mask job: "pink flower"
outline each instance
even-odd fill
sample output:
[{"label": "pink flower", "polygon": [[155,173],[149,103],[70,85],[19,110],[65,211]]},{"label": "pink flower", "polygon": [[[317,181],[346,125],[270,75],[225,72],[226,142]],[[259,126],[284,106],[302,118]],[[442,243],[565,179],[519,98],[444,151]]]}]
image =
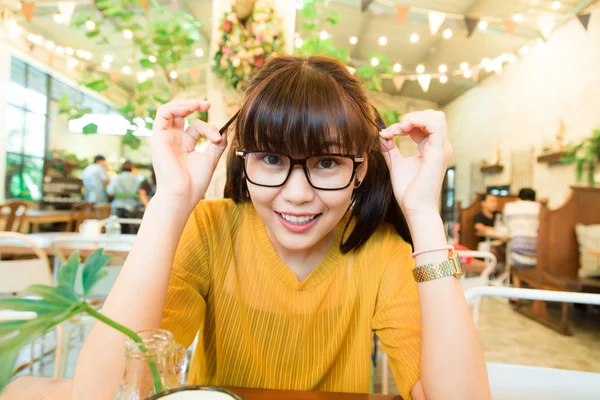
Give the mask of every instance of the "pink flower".
[{"label": "pink flower", "polygon": [[222,26],[224,32],[229,33],[231,32],[233,25],[231,21],[224,21],[224,22]]},{"label": "pink flower", "polygon": [[222,49],[222,53],[226,55],[231,55],[232,53],[232,52],[231,48],[227,47],[225,47]]},{"label": "pink flower", "polygon": [[256,37],[259,42],[262,42],[264,39],[264,35],[262,34],[258,34]]}]

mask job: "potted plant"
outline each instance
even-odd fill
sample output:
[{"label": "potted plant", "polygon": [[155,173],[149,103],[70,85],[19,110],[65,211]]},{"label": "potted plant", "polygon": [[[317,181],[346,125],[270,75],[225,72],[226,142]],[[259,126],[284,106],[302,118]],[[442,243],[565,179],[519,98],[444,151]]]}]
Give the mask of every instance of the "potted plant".
[{"label": "potted plant", "polygon": [[572,163],[576,163],[576,176],[577,182],[581,182],[583,178],[584,172],[587,172],[587,182],[589,186],[594,186],[596,182],[595,169],[600,163],[600,129],[595,129],[590,137],[583,139],[580,143],[570,146],[567,152],[567,156],[562,159],[562,162],[567,164]]},{"label": "potted plant", "polygon": [[[4,389],[12,377],[15,362],[21,349],[38,337],[51,330],[61,323],[80,314],[86,314],[127,335],[126,354],[128,359],[123,381],[115,398],[122,399],[145,398],[153,394],[157,398],[184,398],[180,392],[206,391],[219,392],[222,399],[239,399],[238,396],[218,388],[195,387],[179,388],[187,362],[187,353],[183,347],[174,343],[172,334],[164,329],[137,333],[105,316],[90,304],[88,297],[94,286],[106,273],[104,269],[112,256],[103,253],[103,249],[99,249],[86,259],[79,275],[80,259],[77,252],[73,252],[65,263],[59,268],[57,286],[41,285],[30,285],[24,292],[27,296],[16,296],[0,299],[0,309],[35,313],[36,317],[32,319],[14,320],[0,322],[0,393]],[[75,287],[80,287],[79,294]]]}]

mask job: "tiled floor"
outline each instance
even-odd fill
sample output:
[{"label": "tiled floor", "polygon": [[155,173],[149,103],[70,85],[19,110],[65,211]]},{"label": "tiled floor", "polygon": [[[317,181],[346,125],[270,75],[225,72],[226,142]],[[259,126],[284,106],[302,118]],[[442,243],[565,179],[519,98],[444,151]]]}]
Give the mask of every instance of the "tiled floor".
[{"label": "tiled floor", "polygon": [[[563,336],[515,312],[508,304],[493,298],[482,298],[479,321],[479,333],[486,357],[485,361],[578,370],[593,372],[600,372],[600,315],[597,309],[584,312],[573,308],[570,326],[574,336]],[[76,334],[72,343],[72,349],[69,354],[66,377],[72,377],[78,350],[81,345],[80,335]],[[54,370],[52,357],[47,357],[48,361],[43,370],[35,369],[35,375],[52,376]],[[381,371],[379,365],[375,372],[375,392],[381,392]],[[397,393],[391,370],[389,374],[390,380],[389,387],[391,393]],[[54,342],[53,335],[48,334],[46,349],[52,348]],[[29,370],[23,370],[20,375],[31,375]],[[39,341],[35,348],[39,354],[40,346]],[[22,358],[26,357],[27,352],[23,352]]]}]

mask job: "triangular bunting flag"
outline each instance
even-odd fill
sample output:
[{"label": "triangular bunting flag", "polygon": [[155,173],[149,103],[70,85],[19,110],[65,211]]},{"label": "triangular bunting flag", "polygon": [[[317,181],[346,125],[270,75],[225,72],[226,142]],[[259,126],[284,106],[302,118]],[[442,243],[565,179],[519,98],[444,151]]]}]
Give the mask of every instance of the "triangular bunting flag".
[{"label": "triangular bunting flag", "polygon": [[586,31],[587,31],[589,22],[590,20],[591,13],[586,13],[588,14],[578,14],[577,17],[580,22],[583,26]]},{"label": "triangular bunting flag", "polygon": [[480,20],[479,18],[473,18],[465,17],[465,22],[468,32],[467,38],[468,37],[470,37],[473,33]]},{"label": "triangular bunting flag", "polygon": [[540,17],[537,21],[537,25],[544,39],[547,40],[549,39],[552,33],[554,26],[554,17],[552,16],[546,16],[544,17]]},{"label": "triangular bunting flag", "polygon": [[442,12],[434,11],[428,11],[429,26],[431,34],[434,35],[436,34],[440,27],[443,23],[446,17],[446,14]]},{"label": "triangular bunting flag", "polygon": [[369,5],[374,1],[372,0],[361,0],[361,11],[364,12],[368,9]]},{"label": "triangular bunting flag", "polygon": [[21,1],[21,10],[27,22],[31,22],[33,15],[35,7],[35,3],[25,2]]},{"label": "triangular bunting flag", "polygon": [[479,76],[480,68],[473,68],[471,76],[471,79],[476,82],[478,82],[479,78]]},{"label": "triangular bunting flag", "polygon": [[517,23],[514,20],[510,19],[503,19],[503,23],[506,31],[510,36],[514,36],[514,34],[516,27]]},{"label": "triangular bunting flag", "polygon": [[119,70],[110,70],[109,74],[111,82],[116,83],[119,81],[120,77],[121,74]]},{"label": "triangular bunting flag", "polygon": [[419,75],[417,78],[418,81],[421,87],[424,92],[427,92],[429,88],[431,80],[431,75]]},{"label": "triangular bunting flag", "polygon": [[200,67],[191,67],[188,72],[193,82],[196,83],[199,81],[201,69]]},{"label": "triangular bunting flag", "polygon": [[145,12],[147,13],[148,9],[148,0],[138,0],[144,11]]},{"label": "triangular bunting flag", "polygon": [[402,23],[404,21],[408,14],[410,10],[410,8],[405,6],[400,5],[396,5],[397,18],[398,22],[398,23]]},{"label": "triangular bunting flag", "polygon": [[66,2],[61,2],[57,3],[57,6],[60,14],[64,19],[66,25],[70,25],[70,23],[76,4],[76,2],[72,1],[64,1]]},{"label": "triangular bunting flag", "polygon": [[399,92],[401,90],[406,79],[406,78],[407,77],[398,75],[393,77],[393,82],[395,86],[397,92]]}]

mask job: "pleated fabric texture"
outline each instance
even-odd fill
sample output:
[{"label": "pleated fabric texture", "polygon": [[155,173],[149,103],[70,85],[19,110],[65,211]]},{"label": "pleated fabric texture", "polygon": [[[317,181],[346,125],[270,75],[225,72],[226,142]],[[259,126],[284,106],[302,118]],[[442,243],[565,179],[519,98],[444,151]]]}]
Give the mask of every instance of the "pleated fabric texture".
[{"label": "pleated fabric texture", "polygon": [[310,390],[367,393],[370,387],[370,361],[373,330],[377,333],[388,356],[398,390],[405,399],[410,399],[410,390],[419,378],[420,342],[420,318],[416,284],[411,274],[414,263],[410,255],[411,249],[388,224],[382,224],[368,242],[358,250],[342,255],[339,248],[348,215],[339,223],[334,245],[314,271],[301,283],[279,257],[269,239],[263,222],[250,202],[241,205],[226,199],[200,202],[189,219],[177,249],[164,312],[162,326],[174,333],[177,342],[188,347],[199,334],[198,343],[190,365],[189,384],[295,390]]}]

